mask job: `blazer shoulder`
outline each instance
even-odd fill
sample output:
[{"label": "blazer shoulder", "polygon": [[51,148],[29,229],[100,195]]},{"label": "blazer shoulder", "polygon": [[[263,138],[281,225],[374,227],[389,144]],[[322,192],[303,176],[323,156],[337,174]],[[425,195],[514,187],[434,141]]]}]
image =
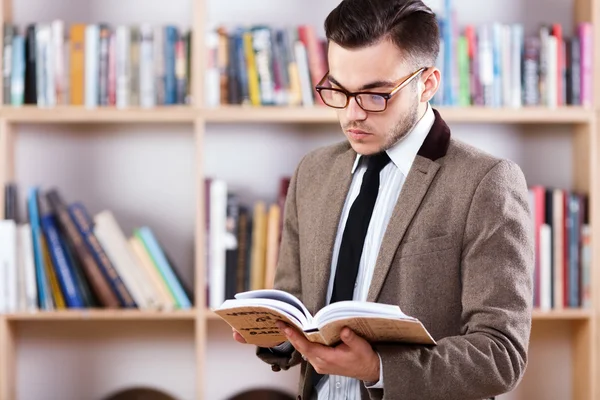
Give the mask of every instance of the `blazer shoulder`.
[{"label": "blazer shoulder", "polygon": [[338,156],[346,153],[351,150],[351,145],[346,141],[344,141],[315,149],[306,154],[300,162],[302,171],[300,172],[303,174],[307,173],[311,175],[316,172],[323,171],[327,171],[334,163]]},{"label": "blazer shoulder", "polygon": [[443,162],[445,166],[462,175],[471,175],[475,180],[480,181],[489,173],[493,170],[496,173],[502,176],[523,176],[521,168],[514,161],[504,158],[498,157],[478,148],[456,139],[451,139],[449,148]]}]

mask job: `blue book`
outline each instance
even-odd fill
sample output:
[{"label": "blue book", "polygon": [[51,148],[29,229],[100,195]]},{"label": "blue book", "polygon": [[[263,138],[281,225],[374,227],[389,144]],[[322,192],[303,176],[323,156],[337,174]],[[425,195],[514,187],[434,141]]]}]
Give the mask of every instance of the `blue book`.
[{"label": "blue book", "polygon": [[176,45],[178,38],[178,32],[176,27],[171,25],[165,27],[164,55],[165,69],[165,104],[172,105],[177,103],[177,84],[175,71],[176,57]]},{"label": "blue book", "polygon": [[58,280],[68,308],[84,308],[85,306],[82,295],[76,282],[73,268],[69,257],[65,249],[65,245],[62,241],[59,234],[55,217],[53,214],[46,214],[41,217],[41,225],[48,244],[48,248],[54,265],[56,269],[56,275]]},{"label": "blue book", "polygon": [[152,232],[148,227],[141,227],[137,232],[143,243],[158,269],[160,274],[168,286],[176,301],[180,309],[187,309],[191,308],[191,303],[182,286],[175,274],[159,244]]},{"label": "blue book", "polygon": [[35,267],[37,280],[37,288],[39,296],[39,307],[43,310],[49,310],[53,309],[53,303],[50,292],[48,280],[46,276],[46,267],[44,259],[42,244],[42,231],[40,223],[38,204],[38,187],[33,187],[29,189],[28,202],[29,221],[32,233],[32,242],[33,246]]}]

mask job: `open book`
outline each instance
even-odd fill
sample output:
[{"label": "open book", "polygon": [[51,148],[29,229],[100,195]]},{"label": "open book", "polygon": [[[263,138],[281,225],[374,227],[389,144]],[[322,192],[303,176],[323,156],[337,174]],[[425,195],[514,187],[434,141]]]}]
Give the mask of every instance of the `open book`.
[{"label": "open book", "polygon": [[339,342],[341,329],[347,326],[360,336],[371,342],[397,342],[435,345],[436,343],[420,321],[403,313],[398,306],[370,302],[342,301],[328,305],[312,316],[301,301],[285,291],[264,289],[238,293],[234,299],[226,300],[219,308],[212,310],[241,334],[248,343],[260,346],[287,341],[286,336],[277,328],[276,321],[281,320],[303,332],[309,341],[330,346]]}]

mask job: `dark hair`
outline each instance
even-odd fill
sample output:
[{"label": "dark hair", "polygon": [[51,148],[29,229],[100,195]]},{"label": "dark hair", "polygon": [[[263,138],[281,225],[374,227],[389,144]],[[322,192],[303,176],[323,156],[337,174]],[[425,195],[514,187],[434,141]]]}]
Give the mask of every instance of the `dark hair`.
[{"label": "dark hair", "polygon": [[345,48],[352,49],[366,47],[388,38],[403,51],[407,53],[415,67],[426,67],[435,65],[439,50],[439,30],[435,14],[420,0],[343,0],[327,17],[325,23],[326,38]]}]

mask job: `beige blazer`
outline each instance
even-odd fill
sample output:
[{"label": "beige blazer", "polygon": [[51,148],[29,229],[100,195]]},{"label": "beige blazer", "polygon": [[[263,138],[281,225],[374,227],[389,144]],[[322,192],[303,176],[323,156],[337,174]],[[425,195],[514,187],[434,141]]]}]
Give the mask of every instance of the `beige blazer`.
[{"label": "beige blazer", "polygon": [[[439,344],[434,347],[399,345],[373,345],[382,358],[385,389],[362,390],[362,399],[436,400],[454,400],[484,399],[509,391],[519,382],[525,370],[531,323],[534,258],[533,229],[529,210],[527,184],[519,167],[511,161],[499,159],[451,138],[450,130],[435,109],[435,122],[419,152],[407,177],[382,242],[367,300],[398,305],[404,312],[419,319]],[[302,159],[291,181],[285,207],[284,226],[275,286],[299,297],[314,314],[325,305],[332,253],[336,231],[352,176],[351,171],[357,153],[345,142],[311,152]],[[276,371],[302,363],[298,399],[309,399],[312,389],[306,378],[313,370],[295,350],[292,354],[278,354],[258,347],[256,354]]]}]

